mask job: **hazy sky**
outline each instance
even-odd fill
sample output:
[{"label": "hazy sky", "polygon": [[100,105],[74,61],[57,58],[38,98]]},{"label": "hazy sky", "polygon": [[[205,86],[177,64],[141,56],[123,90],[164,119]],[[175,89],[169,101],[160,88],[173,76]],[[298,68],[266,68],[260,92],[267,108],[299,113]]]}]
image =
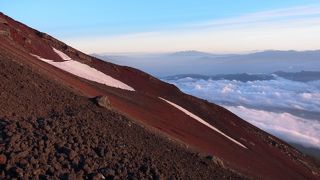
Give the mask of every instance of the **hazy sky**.
[{"label": "hazy sky", "polygon": [[312,49],[320,49],[320,0],[227,0],[165,0],[159,1],[137,0],[122,0],[118,1],[104,0],[93,0],[89,1],[79,0],[60,0],[50,1],[36,0],[14,1],[2,0],[0,4],[0,11],[30,26],[54,36],[81,50],[90,53],[117,52],[155,52],[189,50],[195,50],[213,52],[235,52],[274,49],[286,50],[291,49],[299,50]]}]

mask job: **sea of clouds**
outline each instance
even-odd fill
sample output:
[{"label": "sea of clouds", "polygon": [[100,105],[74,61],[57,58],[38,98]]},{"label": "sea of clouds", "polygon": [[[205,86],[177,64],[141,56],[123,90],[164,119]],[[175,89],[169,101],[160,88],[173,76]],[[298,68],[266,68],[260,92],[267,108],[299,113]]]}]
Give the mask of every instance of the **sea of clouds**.
[{"label": "sea of clouds", "polygon": [[320,149],[320,81],[302,82],[288,80],[278,77],[273,80],[259,81],[252,81],[244,82],[233,80],[211,80],[199,79],[188,77],[187,78],[167,80],[166,81],[177,86],[183,91],[187,93],[221,105],[245,120],[258,127],[286,141],[303,145],[303,146]]}]

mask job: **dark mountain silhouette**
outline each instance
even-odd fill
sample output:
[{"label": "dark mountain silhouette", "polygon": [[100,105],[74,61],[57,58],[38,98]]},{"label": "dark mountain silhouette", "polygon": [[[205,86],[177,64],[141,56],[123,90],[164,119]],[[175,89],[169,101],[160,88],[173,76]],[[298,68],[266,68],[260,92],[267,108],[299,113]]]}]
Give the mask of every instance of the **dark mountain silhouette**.
[{"label": "dark mountain silhouette", "polygon": [[249,73],[253,74],[262,73],[272,73],[278,71],[290,72],[309,71],[319,71],[320,61],[319,63],[320,55],[320,50],[308,51],[274,51],[267,51],[244,54],[213,54],[195,51],[185,51],[167,54],[141,55],[137,56],[130,54],[124,54],[116,57],[99,55],[94,55],[100,58],[108,61],[136,67],[150,73],[158,77],[171,76],[179,74],[198,74],[207,75],[230,74],[234,74]]}]

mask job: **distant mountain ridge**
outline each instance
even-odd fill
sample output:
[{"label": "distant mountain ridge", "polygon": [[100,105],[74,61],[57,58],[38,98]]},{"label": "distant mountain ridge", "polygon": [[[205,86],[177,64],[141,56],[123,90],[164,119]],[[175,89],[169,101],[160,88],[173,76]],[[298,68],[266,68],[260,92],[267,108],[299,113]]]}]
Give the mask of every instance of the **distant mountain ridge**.
[{"label": "distant mountain ridge", "polygon": [[184,51],[172,53],[168,53],[149,55],[142,55],[136,56],[128,54],[119,55],[115,57],[110,56],[96,55],[98,57],[106,61],[118,63],[122,65],[132,66],[140,69],[159,77],[181,74],[195,74],[210,75],[227,74],[252,73],[250,74],[264,73],[268,74],[279,71],[289,72],[310,71],[319,71],[320,63],[320,50],[302,51],[287,51],[270,50],[266,51],[243,54],[215,54],[196,51]]},{"label": "distant mountain ridge", "polygon": [[202,52],[200,51],[190,50],[188,51],[180,51],[172,53],[167,54],[170,56],[176,56],[181,57],[179,56],[190,57],[209,57],[224,56],[222,55],[212,53]]},{"label": "distant mountain ridge", "polygon": [[212,75],[188,74],[183,74],[171,76],[164,77],[163,79],[170,80],[180,79],[185,78],[189,78],[187,77],[198,79],[202,79],[209,80],[207,79],[216,80],[235,80],[244,82],[251,81],[258,81],[271,80],[276,78],[276,76],[290,80],[303,82],[314,81],[320,80],[320,72],[312,71],[289,72],[288,72],[278,71],[273,73],[267,74],[250,74],[246,73],[234,74],[228,74]]}]

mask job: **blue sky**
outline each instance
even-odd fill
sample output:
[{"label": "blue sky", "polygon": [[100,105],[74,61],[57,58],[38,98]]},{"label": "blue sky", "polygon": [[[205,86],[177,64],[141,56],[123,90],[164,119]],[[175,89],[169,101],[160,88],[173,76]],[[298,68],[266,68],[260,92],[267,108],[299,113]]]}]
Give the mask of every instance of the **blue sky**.
[{"label": "blue sky", "polygon": [[[177,0],[148,1],[144,0],[129,1],[93,0],[89,1],[73,0],[64,1],[60,0],[51,1],[29,0],[27,1],[0,1],[0,11],[30,26],[54,36],[86,52],[144,52],[171,51],[193,49],[197,50],[222,52],[244,51],[279,48],[280,49],[315,49],[318,44],[313,43],[305,45],[305,48],[292,46],[292,42],[282,41],[289,46],[277,47],[269,43],[255,46],[252,40],[243,40],[242,35],[251,30],[255,36],[261,38],[262,34],[272,36],[278,32],[282,35],[286,34],[283,28],[278,31],[274,29],[283,24],[293,25],[293,22],[307,22],[308,24],[300,24],[296,25],[297,30],[287,29],[289,35],[298,36],[314,32],[317,27],[305,29],[298,28],[317,26],[320,15],[315,8],[320,7],[318,0],[270,0],[266,1],[256,0],[201,0],[197,1]],[[219,48],[205,41],[207,37],[211,40],[223,41],[220,37],[215,39],[213,35],[226,38],[223,42]],[[256,34],[263,25],[271,28],[264,33]],[[235,48],[245,42],[252,44],[245,48]],[[311,37],[303,37],[305,44]],[[279,39],[278,35],[268,39]],[[273,17],[269,17],[269,13],[273,13]],[[229,24],[221,23],[222,22],[229,22]],[[294,35],[294,31],[299,34]]]}]

